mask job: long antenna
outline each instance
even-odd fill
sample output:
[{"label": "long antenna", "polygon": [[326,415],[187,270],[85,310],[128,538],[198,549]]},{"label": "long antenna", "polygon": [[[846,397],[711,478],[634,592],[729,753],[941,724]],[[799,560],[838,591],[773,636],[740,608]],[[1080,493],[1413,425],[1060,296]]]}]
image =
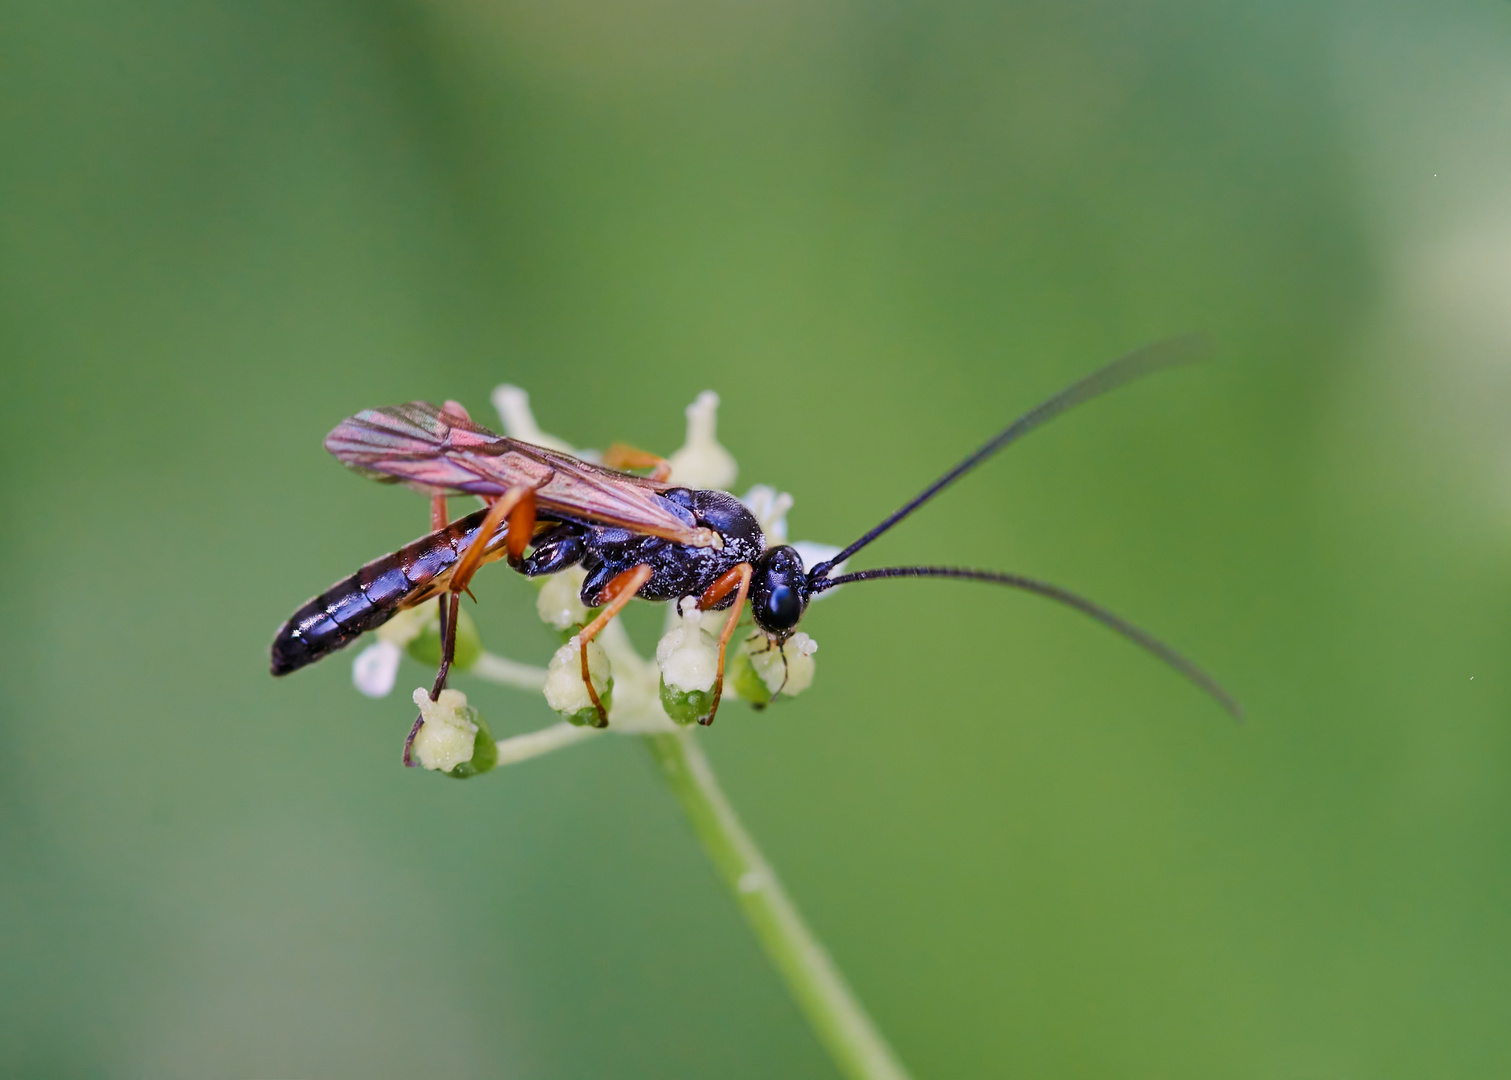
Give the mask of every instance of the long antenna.
[{"label": "long antenna", "polygon": [[1073,407],[1097,397],[1144,375],[1167,368],[1193,363],[1205,358],[1210,350],[1204,337],[1192,335],[1157,342],[1130,352],[1080,380],[1021,416],[907,503],[831,559],[809,570],[810,583],[820,583],[833,567],[849,558],[976,466],[1022,436]]},{"label": "long antenna", "polygon": [[1094,602],[1055,585],[1010,573],[937,566],[912,566],[864,570],[821,580],[814,585],[815,592],[850,583],[887,578],[920,577],[950,578],[989,582],[1023,590],[1074,608],[1120,634],[1164,662],[1206,693],[1236,719],[1242,720],[1242,707],[1219,683],[1191,661],[1143,630]]}]

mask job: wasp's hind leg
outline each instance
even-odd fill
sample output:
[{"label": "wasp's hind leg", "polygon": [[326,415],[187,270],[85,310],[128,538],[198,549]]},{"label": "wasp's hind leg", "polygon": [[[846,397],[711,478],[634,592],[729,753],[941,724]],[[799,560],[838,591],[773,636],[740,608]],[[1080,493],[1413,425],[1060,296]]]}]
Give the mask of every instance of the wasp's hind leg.
[{"label": "wasp's hind leg", "polygon": [[[442,657],[436,678],[429,696],[432,701],[436,701],[446,682],[455,651],[456,628],[459,617],[460,592],[465,589],[467,581],[480,561],[480,557],[468,572],[460,587],[455,586],[458,576],[454,573],[452,577],[453,587],[450,592],[442,592],[437,599],[439,632],[442,643]],[[447,496],[442,492],[431,497],[431,531],[443,530],[450,522]],[[402,762],[407,767],[415,766],[411,754],[414,740],[423,724],[423,714],[417,717],[404,743]],[[453,400],[446,400],[442,410],[464,420],[470,420],[470,415],[464,406]],[[491,513],[477,535],[482,538],[489,537],[497,525]],[[469,548],[467,555],[471,555],[473,548]],[[483,548],[478,548],[479,557]],[[468,561],[464,555],[463,564]],[[533,510],[533,490],[531,504]]]},{"label": "wasp's hind leg", "polygon": [[736,628],[746,600],[752,576],[752,565],[747,562],[736,565],[719,577],[699,598],[699,608],[705,610],[710,609],[726,596],[733,589],[737,589],[737,595],[719,638],[717,668],[709,714],[699,721],[704,725],[711,725],[716,715],[721,698],[727,648]]},{"label": "wasp's hind leg", "polygon": [[444,684],[454,658],[460,598],[486,557],[490,541],[507,517],[508,527],[504,550],[511,565],[518,565],[535,527],[536,504],[533,487],[517,486],[510,488],[493,502],[469,545],[451,574],[449,585],[449,615],[442,619],[441,629],[443,646],[441,665],[430,699],[436,700]]},{"label": "wasp's hind leg", "polygon": [[[519,486],[510,489],[493,502],[469,545],[452,571],[447,589],[439,598],[439,627],[443,653],[430,695],[430,701],[437,701],[446,684],[455,654],[461,594],[466,591],[472,577],[482,564],[492,537],[507,517],[510,525],[504,546],[511,564],[518,564],[536,525],[534,488]],[[413,742],[423,723],[423,716],[418,716],[405,743],[403,761],[406,766],[414,765],[411,755]],[[444,495],[433,498],[432,514],[444,517],[446,512]]]},{"label": "wasp's hind leg", "polygon": [[653,566],[642,564],[619,573],[605,586],[597,599],[603,608],[599,615],[583,629],[579,635],[582,678],[598,716],[597,728],[608,727],[608,714],[591,680],[587,651],[588,645],[628,603],[653,576]]},{"label": "wasp's hind leg", "polygon": [[[450,522],[447,496],[441,492],[431,497],[430,518],[432,532],[444,529]],[[443,644],[448,638],[448,626],[454,621],[454,617],[448,618],[449,595],[443,591],[437,599],[439,632]],[[423,715],[417,715],[404,743],[402,762],[405,767],[414,767],[416,763],[412,760],[412,746],[423,724]],[[444,685],[444,670],[448,665],[444,664],[431,693],[431,699],[435,701]],[[457,403],[448,401],[446,407],[449,412],[454,404],[464,417],[466,411]]]},{"label": "wasp's hind leg", "polygon": [[454,658],[460,597],[487,556],[490,541],[507,517],[509,525],[504,546],[511,562],[516,561],[527,545],[535,524],[535,501],[533,488],[518,486],[509,489],[493,502],[470,543],[451,572],[446,594],[442,596],[441,636],[443,645],[441,666],[431,697],[434,701],[444,687],[447,673]]},{"label": "wasp's hind leg", "polygon": [[614,443],[603,455],[603,464],[610,468],[624,470],[646,468],[652,469],[650,479],[659,482],[664,482],[669,478],[671,470],[670,462],[658,456],[621,443]]}]

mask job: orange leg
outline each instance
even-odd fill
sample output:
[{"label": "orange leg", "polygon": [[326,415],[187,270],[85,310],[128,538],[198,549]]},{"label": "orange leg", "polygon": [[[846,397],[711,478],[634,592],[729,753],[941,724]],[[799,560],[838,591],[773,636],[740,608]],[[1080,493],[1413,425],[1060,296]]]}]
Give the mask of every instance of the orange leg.
[{"label": "orange leg", "polygon": [[[515,522],[519,522],[518,545],[522,552],[534,530],[534,504],[533,489],[522,487],[510,488],[493,503],[469,546],[451,574],[447,592],[440,595],[441,615],[442,659],[431,695],[433,702],[445,686],[448,673],[454,658],[459,611],[460,594],[466,590],[471,578],[482,564],[491,538],[507,515],[510,522],[510,531],[506,538],[506,545],[510,550],[516,542]],[[516,516],[515,511],[522,507],[527,512]]]},{"label": "orange leg", "polygon": [[[435,702],[444,686],[455,651],[455,630],[459,615],[459,595],[453,593],[450,598],[443,592],[438,598],[439,612],[439,630],[443,644],[442,661],[430,695],[431,700]],[[431,531],[438,531],[446,527],[450,522],[446,494],[438,493],[431,497]],[[423,723],[423,715],[417,717],[405,741],[402,760],[405,767],[413,767],[414,763],[411,757],[412,745]],[[458,402],[449,399],[443,406],[443,411],[470,421],[468,411]]]},{"label": "orange leg", "polygon": [[526,490],[512,510],[508,513],[508,529],[506,539],[506,554],[509,565],[516,569],[520,568],[525,551],[533,537],[536,525],[537,510],[535,490],[531,488]]},{"label": "orange leg", "polygon": [[671,468],[670,463],[665,459],[658,456],[621,443],[615,443],[603,454],[603,464],[610,468],[623,470],[645,468],[652,469],[650,478],[661,483],[669,478]]},{"label": "orange leg", "polygon": [[[492,503],[472,542],[452,572],[448,589],[455,594],[465,590],[476,571],[482,564],[492,537],[508,517],[510,523],[509,533],[506,539],[506,550],[512,551],[517,542],[521,554],[533,534],[535,510],[533,488],[517,486],[510,488]],[[523,511],[517,518],[513,512],[518,508]],[[514,526],[517,519],[521,527],[517,531]]]},{"label": "orange leg", "polygon": [[[449,522],[446,494],[437,494],[431,497],[431,527],[433,532],[443,529]],[[416,717],[404,745],[402,760],[405,767],[413,767],[414,763],[411,757],[412,745],[423,723],[423,715]],[[438,599],[439,611],[438,615],[440,635],[443,643],[448,639],[448,627],[453,620],[448,620],[448,596],[443,592]],[[443,676],[446,667],[443,663],[430,697],[435,700],[444,685]],[[453,403],[448,402],[448,407]]]},{"label": "orange leg", "polygon": [[752,565],[746,562],[733,567],[719,578],[704,592],[699,601],[700,609],[707,610],[728,594],[731,589],[737,587],[737,595],[719,639],[717,668],[710,711],[700,722],[706,726],[713,723],[721,698],[727,646],[734,633],[746,600],[752,575]]},{"label": "orange leg", "polygon": [[587,646],[629,602],[652,577],[653,569],[650,565],[642,564],[621,573],[609,582],[597,599],[605,605],[599,615],[581,631],[579,635],[582,677],[599,718],[598,727],[607,727],[608,715],[591,680],[587,652]]}]

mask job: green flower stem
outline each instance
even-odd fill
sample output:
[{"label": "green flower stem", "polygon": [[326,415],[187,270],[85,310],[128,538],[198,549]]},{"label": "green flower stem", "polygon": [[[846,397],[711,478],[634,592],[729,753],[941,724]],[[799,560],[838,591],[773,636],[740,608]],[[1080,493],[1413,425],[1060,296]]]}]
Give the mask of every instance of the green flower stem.
[{"label": "green flower stem", "polygon": [[848,986],[831,958],[811,932],[726,799],[693,732],[679,732],[646,736],[646,742],[721,878],[735,898],[791,994],[843,1074],[856,1080],[906,1080],[908,1074]]},{"label": "green flower stem", "polygon": [[521,689],[538,691],[544,686],[547,675],[546,669],[517,662],[482,650],[470,668],[470,672],[486,680]]},{"label": "green flower stem", "polygon": [[601,729],[575,726],[565,721],[543,729],[497,741],[498,765],[515,764],[565,747],[601,734]]}]

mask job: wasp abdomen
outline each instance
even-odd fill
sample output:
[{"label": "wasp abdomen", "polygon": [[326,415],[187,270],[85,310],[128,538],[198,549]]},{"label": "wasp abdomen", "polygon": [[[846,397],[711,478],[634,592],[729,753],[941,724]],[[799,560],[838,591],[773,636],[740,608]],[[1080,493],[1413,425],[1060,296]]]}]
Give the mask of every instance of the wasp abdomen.
[{"label": "wasp abdomen", "polygon": [[[435,595],[443,589],[452,570],[481,525],[487,511],[478,511],[369,564],[306,603],[280,628],[270,649],[272,675],[283,675],[307,665],[341,648],[358,636],[385,623],[399,612]],[[502,543],[502,531],[489,541],[490,553]]]}]

